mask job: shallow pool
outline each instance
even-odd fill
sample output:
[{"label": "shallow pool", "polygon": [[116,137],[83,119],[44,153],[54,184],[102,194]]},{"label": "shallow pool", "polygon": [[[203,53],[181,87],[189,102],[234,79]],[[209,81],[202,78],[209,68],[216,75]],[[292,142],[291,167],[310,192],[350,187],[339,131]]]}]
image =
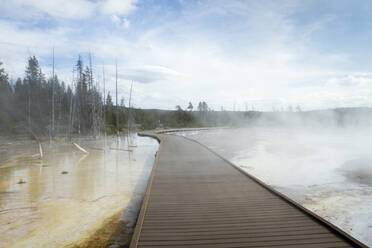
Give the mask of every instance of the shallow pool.
[{"label": "shallow pool", "polygon": [[[0,164],[0,247],[71,247],[78,246],[82,247],[93,238],[95,233],[115,217],[119,221],[120,217],[130,225],[135,218],[147,185],[147,181],[151,171],[158,146],[157,142],[150,138],[139,137],[133,134],[129,143],[126,137],[93,140],[85,139],[73,140],[90,153],[86,154],[82,152],[69,142],[43,142],[44,154],[44,159],[39,159],[37,147],[21,156]],[[115,230],[108,230],[107,239],[112,235]],[[109,242],[106,239],[98,242]]]}]

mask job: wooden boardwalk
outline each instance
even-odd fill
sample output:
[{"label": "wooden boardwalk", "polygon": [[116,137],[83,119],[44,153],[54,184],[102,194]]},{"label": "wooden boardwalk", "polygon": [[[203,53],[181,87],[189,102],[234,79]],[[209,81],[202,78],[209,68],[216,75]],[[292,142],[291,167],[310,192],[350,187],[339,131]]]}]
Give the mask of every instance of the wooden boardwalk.
[{"label": "wooden boardwalk", "polygon": [[253,177],[243,172],[201,144],[185,138],[172,135],[160,134],[142,134],[153,136],[161,142],[137,223],[130,247],[262,247],[367,247],[323,220],[300,207],[284,196],[279,194]]}]

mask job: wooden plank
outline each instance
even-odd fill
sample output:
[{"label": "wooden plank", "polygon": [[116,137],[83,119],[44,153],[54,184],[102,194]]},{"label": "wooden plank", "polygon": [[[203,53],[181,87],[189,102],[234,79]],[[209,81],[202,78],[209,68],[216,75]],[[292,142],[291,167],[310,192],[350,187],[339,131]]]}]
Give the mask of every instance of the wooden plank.
[{"label": "wooden plank", "polygon": [[333,236],[329,234],[319,233],[321,234],[299,235],[289,236],[285,235],[281,236],[255,237],[243,236],[231,238],[221,238],[223,239],[210,238],[206,236],[202,239],[188,239],[172,240],[168,239],[164,240],[152,240],[148,241],[140,240],[140,245],[160,245],[164,246],[175,245],[190,245],[213,244],[226,244],[226,245],[235,243],[254,244],[284,244],[295,244],[329,242],[339,242],[344,243],[340,240],[335,240]]},{"label": "wooden plank", "polygon": [[254,247],[276,247],[274,248],[283,247],[290,247],[313,248],[330,248],[351,247],[343,242],[327,242],[309,243],[305,241],[301,243],[278,243],[274,242],[268,243],[242,243],[220,244],[213,244],[191,245],[173,245],[167,246],[159,245],[161,246],[155,245],[139,245],[138,247],[146,248],[151,247],[162,247],[183,248],[187,247],[198,248],[223,248],[227,247],[231,248]]}]

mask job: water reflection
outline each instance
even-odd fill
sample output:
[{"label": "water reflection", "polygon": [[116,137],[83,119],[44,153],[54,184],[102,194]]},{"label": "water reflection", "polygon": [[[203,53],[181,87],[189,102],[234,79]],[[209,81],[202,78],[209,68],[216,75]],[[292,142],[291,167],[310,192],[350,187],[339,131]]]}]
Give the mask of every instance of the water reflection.
[{"label": "water reflection", "polygon": [[[0,247],[58,247],[82,242],[95,232],[105,220],[121,211],[130,203],[132,199],[143,195],[147,184],[147,180],[151,170],[158,145],[155,140],[148,138],[143,138],[133,135],[132,140],[136,143],[137,147],[128,147],[127,137],[96,140],[90,140],[82,139],[74,141],[86,149],[90,154],[83,153],[70,144],[43,144],[46,153],[43,161],[29,155],[25,155],[15,160],[0,164],[0,234],[1,232]],[[19,183],[21,179],[26,183]]]}]

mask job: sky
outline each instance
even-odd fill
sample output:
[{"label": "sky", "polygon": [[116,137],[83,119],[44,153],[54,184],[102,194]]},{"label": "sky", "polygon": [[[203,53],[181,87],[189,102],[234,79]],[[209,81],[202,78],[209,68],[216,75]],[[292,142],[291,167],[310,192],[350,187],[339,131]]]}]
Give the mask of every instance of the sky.
[{"label": "sky", "polygon": [[128,101],[131,82],[133,81],[133,107],[146,108],[175,109],[176,104],[186,108],[190,100],[196,109],[198,101],[206,101],[211,109],[240,110],[251,109],[263,111],[280,110],[298,106],[303,110],[323,109],[341,107],[372,107],[372,2],[359,0],[298,1],[274,0],[251,1],[246,0],[104,0],[0,0],[0,61],[12,79],[23,76],[28,56],[36,55],[46,76],[52,75],[52,52],[54,47],[56,74],[68,84],[72,82],[72,68],[80,54],[87,65],[92,53],[96,81],[103,92],[102,74],[105,69],[106,91],[114,95],[115,83],[115,62],[118,64],[119,97]]}]

